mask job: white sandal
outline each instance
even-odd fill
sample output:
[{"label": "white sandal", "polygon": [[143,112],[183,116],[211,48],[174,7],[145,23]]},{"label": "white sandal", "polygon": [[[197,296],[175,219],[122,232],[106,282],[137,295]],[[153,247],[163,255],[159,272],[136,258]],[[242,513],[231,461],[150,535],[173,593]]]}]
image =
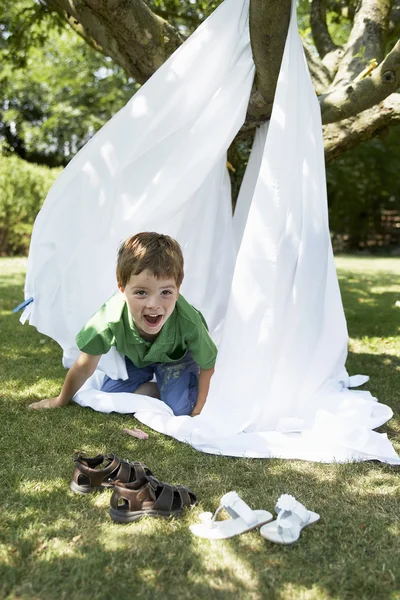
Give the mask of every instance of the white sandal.
[{"label": "white sandal", "polygon": [[263,526],[260,531],[261,535],[269,541],[281,544],[291,544],[297,541],[303,528],[316,522],[320,519],[320,515],[307,509],[291,495],[284,494],[278,499],[275,510],[278,515],[277,519]]},{"label": "white sandal", "polygon": [[[210,512],[200,514],[200,522],[189,527],[190,531],[197,536],[208,539],[226,539],[245,532],[271,521],[273,517],[270,512],[263,510],[253,510],[240,498],[236,492],[232,491],[224,495],[221,499],[219,508],[215,511],[214,515]],[[223,508],[228,512],[231,518],[223,521],[216,521],[216,517]]]}]

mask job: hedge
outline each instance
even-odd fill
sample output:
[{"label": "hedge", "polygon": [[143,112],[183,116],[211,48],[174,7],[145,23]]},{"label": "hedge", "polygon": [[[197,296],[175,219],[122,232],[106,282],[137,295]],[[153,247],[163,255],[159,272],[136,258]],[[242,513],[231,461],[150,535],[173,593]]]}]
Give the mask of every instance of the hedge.
[{"label": "hedge", "polygon": [[0,255],[6,255],[27,254],[29,248],[30,238],[34,221],[50,188],[62,170],[61,168],[51,168],[27,162],[16,156],[3,156],[0,150]]}]

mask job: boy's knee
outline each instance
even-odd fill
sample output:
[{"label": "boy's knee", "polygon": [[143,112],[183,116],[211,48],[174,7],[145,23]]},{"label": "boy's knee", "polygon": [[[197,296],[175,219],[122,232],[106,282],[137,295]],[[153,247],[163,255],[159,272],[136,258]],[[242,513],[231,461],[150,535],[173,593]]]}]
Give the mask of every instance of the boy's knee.
[{"label": "boy's knee", "polygon": [[172,410],[175,416],[190,415],[196,402],[198,390],[198,378],[193,372],[185,375],[187,376],[179,379],[174,386],[172,386],[167,390],[161,391],[161,400],[165,402]]}]

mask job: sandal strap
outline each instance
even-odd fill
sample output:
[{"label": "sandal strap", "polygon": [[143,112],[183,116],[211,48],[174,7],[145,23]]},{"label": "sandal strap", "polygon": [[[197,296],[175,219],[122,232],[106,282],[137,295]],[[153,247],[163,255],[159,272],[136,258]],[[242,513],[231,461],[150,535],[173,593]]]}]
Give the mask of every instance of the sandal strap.
[{"label": "sandal strap", "polygon": [[285,523],[281,518],[288,516],[287,512],[295,515],[299,518],[301,522],[306,523],[308,522],[310,517],[309,512],[304,505],[297,501],[293,496],[286,494],[283,495],[281,495],[277,502],[275,509],[278,515],[277,521],[281,527],[285,527]]},{"label": "sandal strap", "polygon": [[104,455],[102,454],[98,454],[97,456],[90,458],[92,457],[86,457],[83,453],[79,453],[76,457],[73,457],[73,461],[76,463],[82,463],[86,464],[89,468],[94,468],[96,467],[104,461]]},{"label": "sandal strap", "polygon": [[[105,482],[110,483],[114,481],[119,480],[125,483],[142,480],[148,477],[153,477],[152,472],[144,463],[137,461],[120,460],[115,454],[103,455],[100,454],[93,458],[85,457],[81,454],[74,458],[76,466],[74,474],[74,480],[77,484],[82,475],[86,477],[88,482],[87,485],[92,486],[100,486]],[[104,469],[96,469],[103,461],[109,461]]]},{"label": "sandal strap", "polygon": [[213,518],[214,522],[218,512],[219,512],[222,507],[226,509],[230,516],[234,518],[241,518],[247,525],[251,526],[257,521],[257,517],[254,512],[239,496],[235,491],[231,491],[226,494],[221,498],[220,502],[220,506],[217,510]]},{"label": "sandal strap", "polygon": [[110,504],[112,509],[118,511],[127,510],[131,513],[140,512],[144,514],[148,511],[154,514],[153,511],[158,512],[164,516],[175,514],[180,514],[184,507],[189,507],[197,503],[196,495],[188,488],[180,484],[174,486],[164,482],[160,482],[152,475],[145,474],[143,479],[127,483],[117,480],[113,482],[113,493],[110,499]]},{"label": "sandal strap", "polygon": [[136,480],[140,480],[145,478],[149,476],[154,477],[152,473],[148,467],[143,463],[139,461],[133,461],[135,462],[130,462],[128,463],[135,473],[135,478]]},{"label": "sandal strap", "polygon": [[126,484],[118,480],[114,482],[114,490],[110,500],[111,508],[118,509],[119,500],[123,499],[127,502],[130,511],[134,511],[141,510],[144,503],[152,505],[150,509],[166,513],[180,511],[185,507],[189,507],[198,502],[194,493],[187,487],[179,484],[175,486],[169,484],[165,482],[160,482],[151,476],[146,476],[144,479]]},{"label": "sandal strap", "polygon": [[180,496],[182,507],[189,507],[194,505],[197,504],[197,498],[196,496],[188,487],[181,484],[176,484],[178,485],[174,486],[178,492]]},{"label": "sandal strap", "polygon": [[[74,480],[78,483],[79,474],[87,477],[91,486],[100,486],[105,479],[106,481],[119,466],[121,461],[115,454],[103,455],[98,455],[93,458],[85,457],[81,454],[73,460],[76,462],[76,468],[74,474]],[[94,468],[105,461],[110,461],[103,470]]]},{"label": "sandal strap", "polygon": [[159,510],[164,512],[171,511],[174,503],[174,487],[169,484],[165,482],[160,482],[159,486],[163,486],[154,504],[154,509]]},{"label": "sandal strap", "polygon": [[126,484],[118,480],[114,482],[113,493],[110,499],[111,508],[118,509],[120,499],[124,499],[127,503],[130,511],[135,511],[140,510],[144,501],[152,499],[147,480],[133,482]]},{"label": "sandal strap", "polygon": [[118,469],[115,475],[114,479],[119,481],[126,482],[130,481],[130,477],[131,473],[132,470],[130,465],[127,461],[123,460],[122,460],[118,467]]}]

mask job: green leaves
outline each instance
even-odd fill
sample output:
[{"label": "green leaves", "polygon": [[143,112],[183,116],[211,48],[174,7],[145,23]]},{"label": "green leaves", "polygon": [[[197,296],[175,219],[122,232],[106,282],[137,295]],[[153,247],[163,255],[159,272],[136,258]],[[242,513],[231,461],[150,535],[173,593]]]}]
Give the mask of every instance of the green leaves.
[{"label": "green leaves", "polygon": [[398,126],[385,133],[385,137],[377,138],[364,142],[354,149],[344,154],[327,168],[327,179],[330,210],[330,224],[333,235],[334,246],[339,250],[367,248],[372,249],[382,248],[387,249],[392,244],[399,244],[400,232],[395,223],[394,218],[399,209],[398,165],[400,160],[400,148],[398,142],[400,127]]},{"label": "green leaves", "polygon": [[0,255],[9,254],[26,253],[29,246],[30,237],[34,220],[51,186],[62,169],[53,169],[28,163],[15,156],[5,157],[0,155]]},{"label": "green leaves", "polygon": [[135,82],[127,77],[122,69],[91,48],[66,25],[61,25],[42,7],[26,0],[20,0],[3,8],[0,16],[0,139],[8,150],[16,153],[24,159],[51,166],[65,165],[102,125],[125,104],[138,87]]}]

